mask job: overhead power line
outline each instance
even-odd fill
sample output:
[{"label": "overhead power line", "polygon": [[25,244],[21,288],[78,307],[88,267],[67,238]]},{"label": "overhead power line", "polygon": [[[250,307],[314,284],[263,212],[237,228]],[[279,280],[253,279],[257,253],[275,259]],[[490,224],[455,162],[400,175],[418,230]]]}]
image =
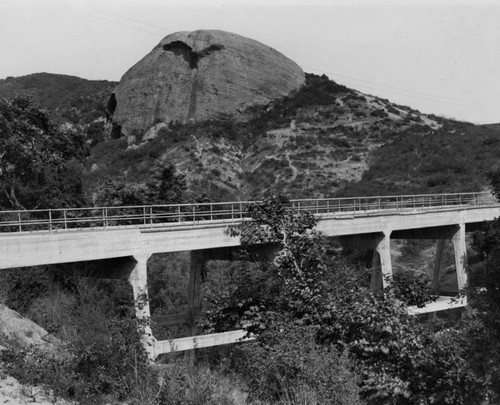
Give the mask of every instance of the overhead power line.
[{"label": "overhead power line", "polygon": [[[343,78],[342,82],[351,86],[356,86],[371,90],[394,94],[436,103],[453,105],[478,108],[488,108],[500,110],[500,106],[496,106],[488,104],[474,102],[423,92],[403,88],[395,86],[366,80],[338,73],[330,72],[323,69],[319,69],[303,65],[303,68],[309,69],[321,73],[326,73],[333,77]],[[145,26],[154,30],[161,30],[161,33],[155,32],[139,27],[121,23],[121,22],[84,11],[67,7],[68,10],[75,12],[110,23],[118,25],[138,31],[162,37],[175,31],[171,29],[132,18],[105,11],[98,11],[99,13],[106,14],[124,20],[136,23]]]},{"label": "overhead power line", "polygon": [[[302,67],[322,73],[326,73],[332,77],[348,78],[348,81],[342,80],[343,83],[353,86],[361,86],[361,87],[377,91],[382,91],[393,94],[402,95],[413,98],[417,98],[422,100],[445,104],[464,106],[482,108],[500,109],[500,106],[496,106],[489,104],[478,103],[447,97],[402,88],[385,84],[373,82],[337,73],[302,65]],[[352,83],[351,79],[361,83]]]},{"label": "overhead power line", "polygon": [[157,36],[162,36],[162,34],[160,33],[147,30],[141,28],[126,24],[121,23],[117,21],[103,17],[84,11],[68,7],[65,7],[70,11],[75,12],[84,15],[97,19],[110,23],[111,23],[122,26],[127,28],[132,29],[139,31]]}]

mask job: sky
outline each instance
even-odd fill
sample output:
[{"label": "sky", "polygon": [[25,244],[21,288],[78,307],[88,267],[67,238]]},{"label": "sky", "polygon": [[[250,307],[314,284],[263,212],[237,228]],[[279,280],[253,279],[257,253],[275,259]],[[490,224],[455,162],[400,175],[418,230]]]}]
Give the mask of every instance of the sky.
[{"label": "sky", "polygon": [[276,49],[300,65],[305,72],[326,75],[333,80],[365,93],[375,95],[425,112],[480,124],[500,122],[500,0],[274,0],[0,0],[0,79],[40,72],[67,74],[90,79],[119,80],[124,73],[144,56],[164,37],[172,32],[202,29],[218,29],[233,32],[259,41]]}]

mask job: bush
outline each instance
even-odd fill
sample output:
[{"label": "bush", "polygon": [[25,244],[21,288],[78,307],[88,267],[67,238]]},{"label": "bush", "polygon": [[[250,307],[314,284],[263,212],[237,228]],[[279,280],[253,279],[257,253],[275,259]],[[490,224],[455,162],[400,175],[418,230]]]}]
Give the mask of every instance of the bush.
[{"label": "bush", "polygon": [[46,296],[49,286],[49,279],[46,269],[42,267],[30,267],[30,268],[2,270],[0,274],[0,281],[3,287],[4,302],[6,306],[23,314],[27,313],[33,301],[39,298]]},{"label": "bush", "polygon": [[[235,357],[236,363],[236,369],[249,386],[253,398],[265,401],[278,401],[283,404],[311,403],[324,404],[330,403],[352,405],[360,403],[359,392],[357,385],[358,377],[351,369],[352,365],[345,354],[340,354],[334,349],[330,347],[321,347],[315,343],[316,328],[297,326],[278,321],[260,337],[257,343],[240,346]],[[295,402],[300,399],[308,402]]]},{"label": "bush", "polygon": [[219,372],[211,370],[207,365],[199,365],[195,367],[190,367],[177,362],[169,366],[162,377],[163,382],[160,386],[157,398],[157,403],[163,405],[231,405],[235,404],[233,397],[234,388],[230,385],[225,377]]},{"label": "bush", "polygon": [[430,278],[424,273],[407,269],[404,269],[394,273],[393,278],[388,280],[390,284],[387,288],[386,292],[392,292],[396,298],[401,300],[407,305],[411,306],[424,307],[427,303],[435,301],[437,298],[433,291]]},{"label": "bush", "polygon": [[[14,352],[8,351],[1,355],[8,372],[23,383],[37,385],[42,384],[53,390],[56,395],[86,403],[100,403],[114,399],[124,399],[131,394],[138,380],[137,376],[146,372],[147,360],[141,341],[141,335],[137,327],[132,300],[120,298],[121,292],[119,288],[111,288],[109,283],[86,281],[80,281],[74,287],[75,291],[72,295],[69,291],[60,294],[35,300],[29,312],[40,323],[65,340],[66,351],[55,356],[48,356],[35,348]],[[122,306],[123,301],[128,301],[128,305]]]}]

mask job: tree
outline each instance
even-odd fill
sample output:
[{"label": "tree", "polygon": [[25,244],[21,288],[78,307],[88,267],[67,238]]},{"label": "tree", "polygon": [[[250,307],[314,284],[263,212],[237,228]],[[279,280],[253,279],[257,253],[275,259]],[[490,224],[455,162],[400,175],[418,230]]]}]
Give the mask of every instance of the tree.
[{"label": "tree", "polygon": [[[360,390],[362,397],[372,404],[481,404],[485,384],[468,366],[470,355],[466,348],[466,336],[462,330],[451,328],[438,335],[419,324],[409,315],[405,304],[394,296],[391,289],[381,296],[375,296],[368,291],[367,285],[362,283],[366,270],[354,267],[332,256],[327,240],[315,230],[316,220],[311,214],[293,210],[287,198],[278,196],[248,208],[253,221],[243,224],[238,231],[241,235],[242,242],[275,244],[278,252],[267,266],[267,276],[274,281],[274,294],[266,301],[248,303],[247,297],[239,297],[238,308],[244,308],[243,317],[248,330],[258,335],[258,342],[265,346],[279,343],[282,337],[278,332],[285,326],[299,328],[306,327],[314,330],[313,339],[322,349],[333,347],[339,353],[348,353],[360,374]],[[447,337],[445,346],[441,340],[443,335]],[[231,292],[238,293],[243,290],[235,288]]]},{"label": "tree", "polygon": [[184,175],[177,173],[176,168],[172,163],[162,160],[155,163],[149,172],[148,179],[145,183],[132,183],[128,182],[124,179],[107,179],[99,189],[96,196],[95,204],[101,206],[127,206],[157,204],[172,204],[184,202],[187,187]]},{"label": "tree", "polygon": [[473,246],[483,261],[471,267],[469,271],[469,280],[467,288],[467,295],[474,311],[469,322],[475,326],[468,329],[471,345],[471,349],[474,354],[474,367],[487,383],[493,400],[496,404],[500,398],[500,274],[498,270],[500,266],[500,218],[497,218],[486,226],[484,230],[475,233],[473,239]]},{"label": "tree", "polygon": [[84,200],[81,177],[82,167],[81,163],[87,153],[85,142],[82,136],[75,133],[61,131],[52,124],[46,114],[28,98],[19,97],[13,99],[0,101],[0,192],[0,206],[5,208],[24,209],[49,208],[57,208],[82,205]]},{"label": "tree", "polygon": [[500,169],[492,171],[488,174],[489,181],[490,179],[490,184],[493,190],[493,194],[495,195],[497,199],[500,199]]}]

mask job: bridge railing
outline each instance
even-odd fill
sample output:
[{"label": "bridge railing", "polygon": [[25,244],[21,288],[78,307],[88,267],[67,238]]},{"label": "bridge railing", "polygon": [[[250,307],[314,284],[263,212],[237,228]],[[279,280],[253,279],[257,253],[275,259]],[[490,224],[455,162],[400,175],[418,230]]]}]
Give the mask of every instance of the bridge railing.
[{"label": "bridge railing", "polygon": [[[253,202],[222,202],[220,203],[176,204],[141,206],[123,206],[40,210],[0,211],[0,232],[28,232],[86,228],[105,228],[121,226],[152,227],[158,226],[193,225],[215,221],[238,222],[247,216],[247,206]],[[340,198],[291,200],[292,209],[311,212],[316,215],[342,216],[364,216],[395,212],[443,209],[465,206],[483,206],[497,204],[491,193],[480,193],[434,194]]]},{"label": "bridge railing", "polygon": [[307,211],[318,214],[349,214],[360,215],[385,211],[410,211],[420,209],[450,208],[458,206],[478,206],[491,205],[497,203],[491,193],[487,192],[480,193],[427,194],[415,195],[381,196],[367,197],[354,197],[310,200],[293,200],[292,204],[295,209]]}]

